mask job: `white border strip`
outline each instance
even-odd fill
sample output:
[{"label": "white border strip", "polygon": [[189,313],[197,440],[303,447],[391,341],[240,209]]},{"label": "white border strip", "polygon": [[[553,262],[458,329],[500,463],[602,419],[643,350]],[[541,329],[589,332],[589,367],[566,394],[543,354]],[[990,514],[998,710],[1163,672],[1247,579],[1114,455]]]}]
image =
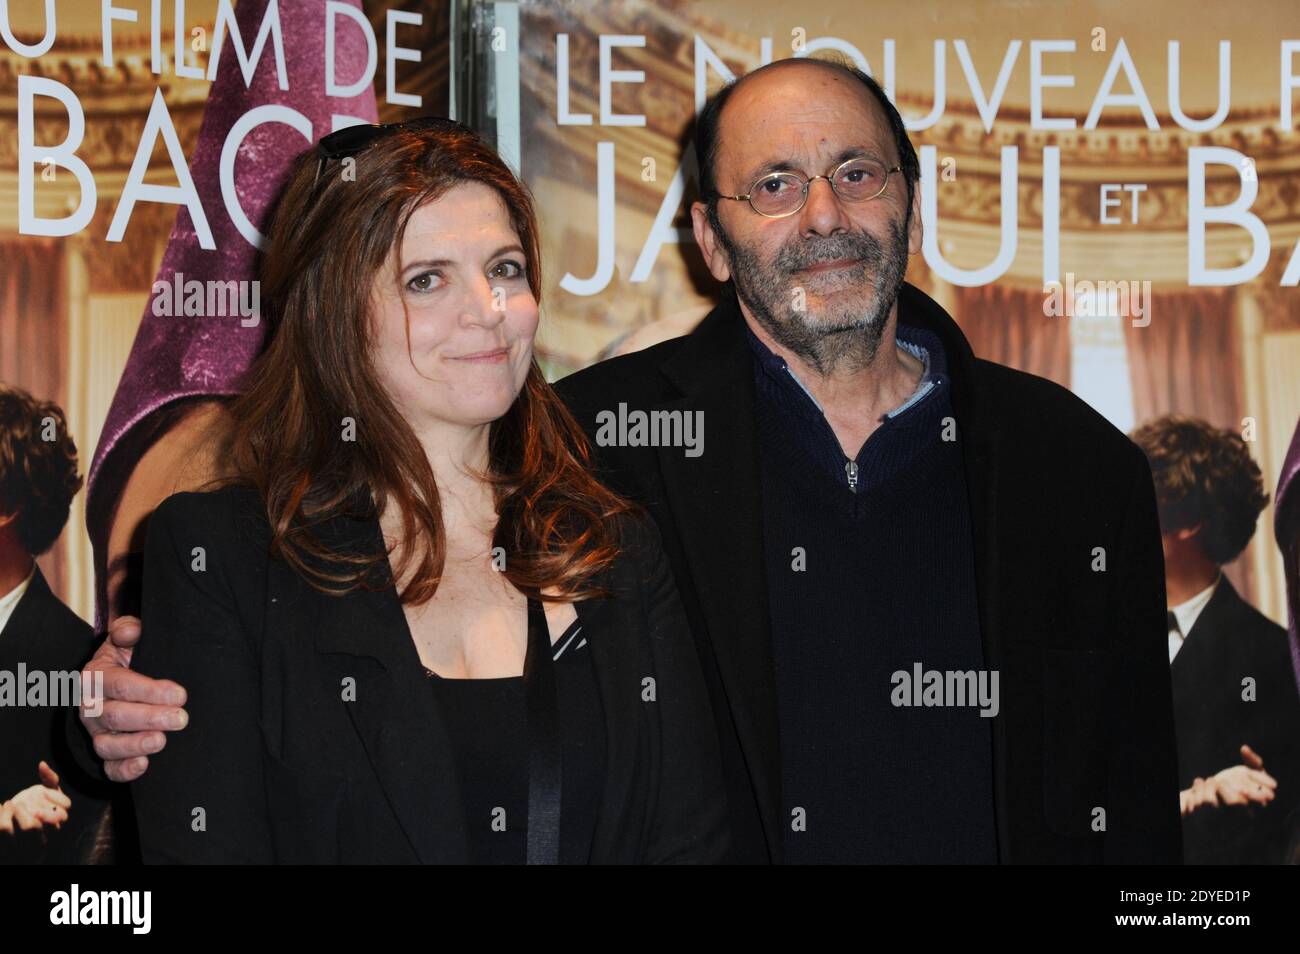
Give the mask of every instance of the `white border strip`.
[{"label": "white border strip", "polygon": [[517,2],[496,2],[494,6],[494,27],[504,30],[505,51],[493,54],[495,85],[498,153],[518,177],[521,173],[521,145],[519,43],[519,11]]}]

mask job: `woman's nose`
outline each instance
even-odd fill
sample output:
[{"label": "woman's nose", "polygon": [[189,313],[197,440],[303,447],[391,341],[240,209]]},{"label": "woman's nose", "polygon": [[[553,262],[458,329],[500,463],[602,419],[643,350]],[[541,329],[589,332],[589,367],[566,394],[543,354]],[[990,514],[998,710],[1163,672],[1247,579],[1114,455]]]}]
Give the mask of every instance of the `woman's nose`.
[{"label": "woman's nose", "polygon": [[499,324],[505,319],[507,296],[505,286],[493,285],[485,279],[480,284],[474,287],[470,299],[463,305],[462,321],[474,325],[491,328]]}]

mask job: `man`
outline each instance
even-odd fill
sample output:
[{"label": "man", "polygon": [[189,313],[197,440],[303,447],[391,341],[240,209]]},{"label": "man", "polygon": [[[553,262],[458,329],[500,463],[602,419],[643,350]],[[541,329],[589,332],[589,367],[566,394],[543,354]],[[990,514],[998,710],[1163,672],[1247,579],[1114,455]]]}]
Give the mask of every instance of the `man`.
[{"label": "man", "polygon": [[1180,782],[1186,802],[1189,789],[1203,779],[1205,805],[1183,816],[1183,838],[1186,863],[1225,864],[1281,864],[1286,843],[1288,817],[1300,803],[1300,702],[1293,677],[1286,631],[1245,602],[1221,571],[1248,545],[1267,500],[1262,475],[1241,437],[1201,420],[1169,415],[1144,424],[1132,437],[1149,459],[1155,484],[1166,570],[1168,651],[1172,679]]},{"label": "man", "polygon": [[[708,679],[728,783],[735,861],[1178,862],[1180,851],[1169,678],[1163,655],[1163,585],[1151,475],[1139,450],[1084,404],[1054,384],[975,359],[958,328],[938,306],[902,281],[907,257],[921,246],[917,160],[895,108],[865,74],[826,62],[788,59],[754,71],[713,98],[699,117],[696,144],[704,200],[691,206],[696,239],[715,278],[730,284],[724,300],[691,335],[584,370],[558,388],[598,448],[603,478],[645,505],[661,529]],[[112,704],[118,728],[155,731],[113,734],[91,719],[96,749],[119,779],[136,777],[161,742],[164,712],[179,718],[180,690],[166,708],[163,690],[122,671],[105,645],[109,693],[137,703]],[[703,451],[652,445],[610,419],[629,410],[704,421]],[[113,637],[127,648],[140,635],[134,622],[121,624]]]},{"label": "man", "polygon": [[104,808],[104,794],[76,769],[64,740],[65,703],[48,696],[28,699],[34,677],[52,690],[66,683],[61,676],[78,672],[93,650],[92,630],[53,594],[34,558],[49,550],[65,526],[72,499],[81,486],[76,450],[61,410],[55,404],[35,400],[26,392],[0,384],[0,863],[68,864],[86,860],[93,845],[95,827]]}]

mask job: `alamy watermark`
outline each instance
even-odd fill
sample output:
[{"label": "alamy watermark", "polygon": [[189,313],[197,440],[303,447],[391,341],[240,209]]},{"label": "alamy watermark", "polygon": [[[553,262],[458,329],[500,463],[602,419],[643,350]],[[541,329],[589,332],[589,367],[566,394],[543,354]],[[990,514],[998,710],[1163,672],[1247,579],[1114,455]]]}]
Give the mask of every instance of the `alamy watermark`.
[{"label": "alamy watermark", "polygon": [[982,719],[996,717],[999,711],[999,673],[995,670],[925,670],[921,662],[915,662],[911,671],[900,670],[893,673],[891,679],[894,688],[891,694],[891,702],[896,707],[979,707]]},{"label": "alamy watermark", "polygon": [[256,280],[185,280],[182,272],[175,272],[171,282],[156,280],[152,287],[152,313],[159,317],[216,317],[239,316],[241,327],[256,327],[260,321],[260,282]]},{"label": "alamy watermark", "polygon": [[1151,321],[1152,303],[1151,282],[1147,280],[1141,282],[1128,280],[1104,281],[1075,280],[1074,272],[1066,272],[1066,282],[1052,281],[1044,285],[1043,314],[1048,317],[1096,317],[1113,316],[1132,319],[1132,327],[1147,327]]},{"label": "alamy watermark", "polygon": [[596,444],[602,447],[618,446],[623,447],[682,447],[686,457],[695,458],[702,455],[704,448],[704,428],[703,411],[663,410],[629,410],[627,403],[619,403],[617,410],[601,410],[596,416],[597,425]]},{"label": "alamy watermark", "polygon": [[149,934],[151,929],[151,907],[152,893],[148,890],[81,890],[79,883],[73,883],[67,891],[60,890],[51,894],[50,924],[58,926],[70,926],[87,925],[94,926],[115,925],[130,926],[134,934]]},{"label": "alamy watermark", "polygon": [[0,707],[61,708],[80,707],[85,699],[85,714],[94,718],[102,714],[104,695],[102,670],[93,670],[90,683],[83,692],[83,673],[79,671],[56,671],[28,670],[26,664],[20,662],[16,671],[0,669]]}]

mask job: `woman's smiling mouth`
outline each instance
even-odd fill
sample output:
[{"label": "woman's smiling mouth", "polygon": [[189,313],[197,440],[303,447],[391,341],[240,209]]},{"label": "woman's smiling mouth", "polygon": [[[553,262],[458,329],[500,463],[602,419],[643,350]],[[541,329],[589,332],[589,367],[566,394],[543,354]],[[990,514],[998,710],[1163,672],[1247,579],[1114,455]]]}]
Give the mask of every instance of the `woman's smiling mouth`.
[{"label": "woman's smiling mouth", "polygon": [[509,348],[504,347],[491,350],[472,353],[455,357],[450,360],[476,363],[497,363],[505,361],[509,355]]}]

